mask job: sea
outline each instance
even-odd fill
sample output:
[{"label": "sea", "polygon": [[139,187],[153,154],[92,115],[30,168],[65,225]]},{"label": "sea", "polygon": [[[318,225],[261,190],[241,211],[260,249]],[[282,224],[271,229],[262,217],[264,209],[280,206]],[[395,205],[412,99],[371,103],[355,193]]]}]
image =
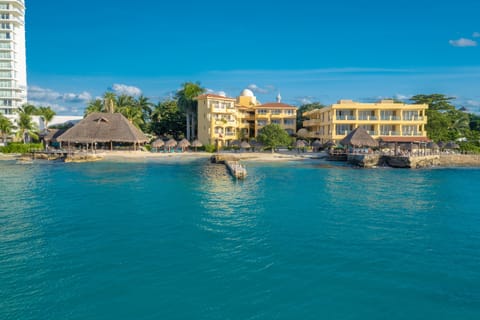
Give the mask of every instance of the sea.
[{"label": "sea", "polygon": [[0,319],[361,319],[480,319],[480,168],[391,169],[387,168],[361,169],[319,160],[266,163],[245,162],[249,176],[239,182],[229,176],[224,166],[211,164],[204,160],[150,160],[136,162],[117,161],[88,163],[35,162],[24,164],[0,160]]}]

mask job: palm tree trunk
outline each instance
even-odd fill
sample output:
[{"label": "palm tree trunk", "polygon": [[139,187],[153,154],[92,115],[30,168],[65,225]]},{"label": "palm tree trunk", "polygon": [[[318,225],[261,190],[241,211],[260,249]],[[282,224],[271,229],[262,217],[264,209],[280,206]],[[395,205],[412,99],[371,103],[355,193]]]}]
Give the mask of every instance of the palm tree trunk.
[{"label": "palm tree trunk", "polygon": [[191,127],[190,126],[190,119],[191,113],[190,115],[190,110],[187,110],[186,115],[186,134],[187,140],[190,140],[190,131]]},{"label": "palm tree trunk", "polygon": [[[192,126],[191,131],[192,139],[195,138],[196,138],[196,118],[194,113],[192,111],[192,120],[191,122]],[[191,141],[190,139],[187,140]]]}]

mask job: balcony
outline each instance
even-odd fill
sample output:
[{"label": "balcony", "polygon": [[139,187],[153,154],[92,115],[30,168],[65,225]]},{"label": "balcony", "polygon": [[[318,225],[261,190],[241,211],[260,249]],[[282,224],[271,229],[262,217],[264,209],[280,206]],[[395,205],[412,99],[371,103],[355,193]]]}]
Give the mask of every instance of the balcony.
[{"label": "balcony", "polygon": [[303,121],[303,126],[307,127],[320,125],[320,124],[324,123],[319,119],[309,119],[311,120],[307,120]]},{"label": "balcony", "polygon": [[384,121],[399,121],[402,119],[398,116],[381,116],[381,120]]},{"label": "balcony", "polygon": [[379,119],[375,116],[359,116],[358,119],[360,121],[376,121]]},{"label": "balcony", "polygon": [[340,116],[337,116],[333,118],[334,122],[335,120],[340,121],[349,121],[356,120],[356,117],[352,115],[347,115],[343,116],[344,115]]}]

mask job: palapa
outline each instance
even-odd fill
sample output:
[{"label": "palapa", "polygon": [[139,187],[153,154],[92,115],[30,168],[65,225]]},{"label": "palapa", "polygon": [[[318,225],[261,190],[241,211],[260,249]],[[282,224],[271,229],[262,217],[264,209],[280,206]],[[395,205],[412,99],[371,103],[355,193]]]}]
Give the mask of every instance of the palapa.
[{"label": "palapa", "polygon": [[191,145],[191,146],[195,148],[195,150],[196,152],[198,147],[202,147],[204,145],[197,139],[193,141]]},{"label": "palapa", "polygon": [[372,138],[368,132],[363,128],[362,127],[358,127],[352,131],[343,139],[339,142],[343,145],[349,145],[355,147],[378,147],[379,145],[378,141]]},{"label": "palapa", "polygon": [[305,141],[301,140],[297,140],[295,143],[295,147],[298,148],[304,148],[306,145]]},{"label": "palapa", "polygon": [[159,148],[164,146],[165,144],[165,142],[161,139],[157,139],[152,143],[152,147],[155,148]]},{"label": "palapa", "polygon": [[185,139],[183,139],[179,142],[178,142],[177,146],[181,148],[186,148],[190,146],[191,145],[189,141],[188,140],[184,138]]},{"label": "palapa", "polygon": [[247,142],[245,141],[240,143],[240,148],[243,149],[247,149],[251,148],[251,145]]},{"label": "palapa", "polygon": [[137,144],[149,142],[149,140],[142,131],[137,128],[132,124],[120,113],[92,113],[57,138],[57,142],[78,143],[84,144],[95,143],[120,142]]}]

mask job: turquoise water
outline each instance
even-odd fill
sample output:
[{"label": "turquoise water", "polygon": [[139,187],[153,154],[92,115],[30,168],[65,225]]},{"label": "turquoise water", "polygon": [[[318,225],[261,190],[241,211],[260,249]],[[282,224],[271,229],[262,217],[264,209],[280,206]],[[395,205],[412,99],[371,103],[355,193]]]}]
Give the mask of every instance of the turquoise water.
[{"label": "turquoise water", "polygon": [[267,164],[246,164],[250,175],[244,182],[236,182],[226,175],[224,167],[211,165],[202,160],[189,163],[100,163],[80,164],[46,163],[28,165],[0,162],[0,319],[480,319],[480,169],[395,170],[391,169],[364,170],[338,166],[332,167],[323,162]]}]

